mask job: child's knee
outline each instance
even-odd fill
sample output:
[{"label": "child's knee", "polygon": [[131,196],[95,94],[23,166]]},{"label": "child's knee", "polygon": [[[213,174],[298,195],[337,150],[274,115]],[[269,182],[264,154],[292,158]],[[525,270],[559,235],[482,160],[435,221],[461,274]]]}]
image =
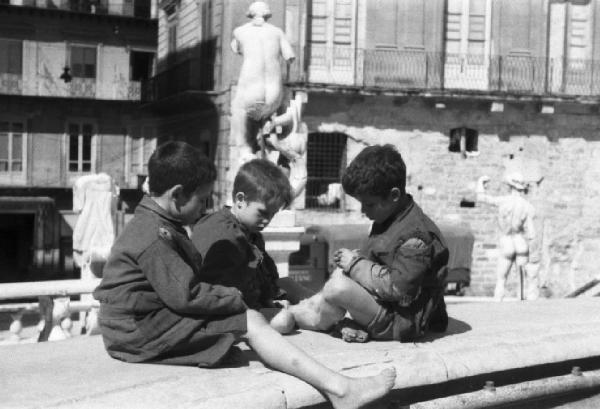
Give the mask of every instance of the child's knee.
[{"label": "child's knee", "polygon": [[291,333],[295,326],[295,319],[293,314],[287,309],[282,309],[279,313],[272,318],[270,322],[271,327],[277,331],[282,334],[286,334]]},{"label": "child's knee", "polygon": [[326,301],[334,301],[338,300],[346,295],[349,291],[348,278],[344,277],[334,277],[326,282],[322,290],[322,294]]},{"label": "child's knee", "polygon": [[269,323],[261,313],[257,311],[250,309],[246,311],[247,321],[247,329],[248,333],[252,333],[262,328],[269,326]]}]

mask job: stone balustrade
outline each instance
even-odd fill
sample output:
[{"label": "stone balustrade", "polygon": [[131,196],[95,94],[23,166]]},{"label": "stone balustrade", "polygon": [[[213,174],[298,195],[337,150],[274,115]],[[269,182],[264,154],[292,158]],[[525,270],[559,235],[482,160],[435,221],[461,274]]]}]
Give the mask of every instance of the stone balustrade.
[{"label": "stone balustrade", "polygon": [[[73,323],[71,319],[71,314],[76,312],[85,313],[80,316],[85,319],[85,323],[78,325],[88,334],[94,332],[95,326],[95,321],[99,304],[94,300],[71,301],[70,296],[75,295],[82,296],[91,293],[99,283],[99,279],[88,279],[84,280],[60,280],[16,283],[0,284],[0,313],[9,313],[12,321],[9,327],[10,334],[8,338],[0,342],[0,344],[8,344],[26,342],[61,340],[73,336]],[[40,320],[37,327],[38,336],[33,338],[26,338],[22,335],[23,325],[22,321],[24,314],[29,312],[35,312],[40,314]],[[37,297],[38,302],[3,303],[13,300],[29,299]]]}]

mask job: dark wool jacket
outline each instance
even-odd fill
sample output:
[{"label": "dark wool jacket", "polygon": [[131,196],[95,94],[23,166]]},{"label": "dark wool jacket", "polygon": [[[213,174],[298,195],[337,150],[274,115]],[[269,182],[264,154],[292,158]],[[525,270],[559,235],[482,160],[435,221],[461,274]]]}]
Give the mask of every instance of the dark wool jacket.
[{"label": "dark wool jacket", "polygon": [[[447,265],[449,254],[445,241],[439,229],[429,217],[425,215],[409,194],[409,202],[407,207],[381,224],[374,223],[368,239],[359,253],[364,258],[356,262],[349,271],[349,275],[373,294],[379,300],[392,310],[404,309],[414,314],[423,313],[423,308],[445,308],[443,301],[443,291],[447,274]],[[442,299],[429,303],[431,296]],[[424,327],[428,324],[426,316]]]},{"label": "dark wool jacket", "polygon": [[[202,260],[180,223],[173,219],[149,197],[144,197],[136,209],[134,218],[130,221],[115,242],[104,270],[101,283],[94,292],[94,297],[101,302],[99,323],[107,351],[114,358],[130,362],[149,362],[213,366],[224,356],[236,339],[236,333],[211,333],[206,330],[212,320],[222,320],[231,315],[243,313],[246,309],[239,291],[233,288],[210,284],[201,279],[199,270]],[[245,320],[238,331],[245,332]]]},{"label": "dark wool jacket", "polygon": [[238,221],[229,208],[226,207],[201,219],[193,228],[192,241],[203,257],[203,262],[201,273],[209,282],[235,287],[242,292],[244,301],[249,308],[258,309],[272,306],[271,301],[279,295],[279,289],[276,283],[278,276],[277,268],[271,257],[266,253],[264,241],[260,233],[251,233],[242,225]]}]

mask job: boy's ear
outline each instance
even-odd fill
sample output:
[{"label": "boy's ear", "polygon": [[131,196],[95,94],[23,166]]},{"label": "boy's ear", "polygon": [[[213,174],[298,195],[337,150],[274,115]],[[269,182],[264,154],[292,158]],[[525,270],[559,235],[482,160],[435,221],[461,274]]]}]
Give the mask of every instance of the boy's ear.
[{"label": "boy's ear", "polygon": [[242,192],[238,192],[234,194],[235,203],[240,203],[245,201],[246,200],[245,195],[246,194]]},{"label": "boy's ear", "polygon": [[185,201],[185,195],[182,184],[178,184],[173,186],[170,190],[170,195],[172,199],[179,203],[183,201]]},{"label": "boy's ear", "polygon": [[401,199],[402,197],[402,193],[399,188],[395,187],[390,190],[390,198],[395,202]]}]

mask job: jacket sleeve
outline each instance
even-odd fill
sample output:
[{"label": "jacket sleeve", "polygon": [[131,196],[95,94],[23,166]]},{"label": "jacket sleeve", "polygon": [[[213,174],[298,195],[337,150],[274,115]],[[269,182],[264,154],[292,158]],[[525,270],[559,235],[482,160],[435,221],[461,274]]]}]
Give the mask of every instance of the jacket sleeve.
[{"label": "jacket sleeve", "polygon": [[228,315],[242,312],[246,310],[241,294],[237,289],[228,287],[201,282],[192,269],[172,247],[158,239],[141,254],[138,261],[141,268],[145,273],[148,280],[161,299],[169,308],[181,314]]},{"label": "jacket sleeve", "polygon": [[432,245],[418,238],[410,238],[402,243],[392,252],[375,255],[378,261],[369,260],[362,258],[352,265],[348,273],[352,279],[360,284],[372,293],[376,294],[382,301],[396,302],[402,306],[407,306],[413,302],[419,294],[424,278],[431,266],[432,260]]}]

